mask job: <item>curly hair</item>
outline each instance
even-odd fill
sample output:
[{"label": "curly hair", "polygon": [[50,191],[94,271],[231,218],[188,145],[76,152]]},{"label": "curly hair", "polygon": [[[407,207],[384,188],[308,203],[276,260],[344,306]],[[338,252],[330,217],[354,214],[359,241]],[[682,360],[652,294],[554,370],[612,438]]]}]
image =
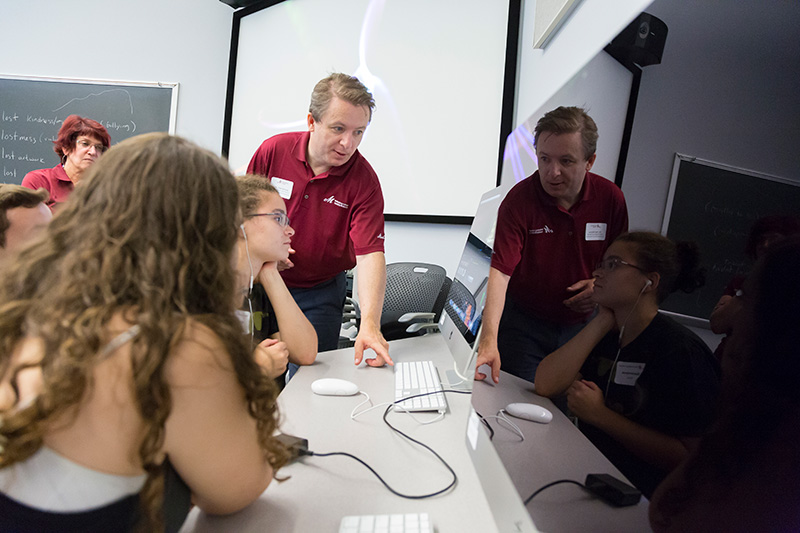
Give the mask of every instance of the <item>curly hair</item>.
[{"label": "curly hair", "polygon": [[279,194],[277,190],[269,180],[261,176],[250,174],[235,177],[238,189],[240,206],[244,219],[255,213],[262,201],[263,193],[269,193]]},{"label": "curly hair", "polygon": [[250,415],[256,420],[260,445],[275,472],[287,461],[286,449],[272,436],[278,424],[277,388],[255,362],[235,313],[234,274],[231,262],[239,216],[237,189],[233,177],[220,158],[180,138],[158,133],[131,138],[114,147],[90,169],[87,177],[58,215],[58,223],[48,226],[44,240],[23,251],[0,285],[0,376],[11,375],[11,384],[16,393],[16,376],[22,368],[11,368],[11,355],[20,340],[29,336],[41,339],[43,388],[30,406],[15,405],[0,411],[0,468],[25,460],[40,448],[50,424],[79,403],[90,384],[110,319],[121,314],[141,329],[131,345],[131,363],[136,405],[145,427],[145,435],[137,452],[148,477],[140,496],[143,519],[139,526],[148,530],[162,530],[163,472],[157,456],[165,438],[165,423],[171,411],[171,393],[163,371],[170,353],[183,338],[190,319],[208,327],[220,338],[231,359],[238,380],[244,390]]}]

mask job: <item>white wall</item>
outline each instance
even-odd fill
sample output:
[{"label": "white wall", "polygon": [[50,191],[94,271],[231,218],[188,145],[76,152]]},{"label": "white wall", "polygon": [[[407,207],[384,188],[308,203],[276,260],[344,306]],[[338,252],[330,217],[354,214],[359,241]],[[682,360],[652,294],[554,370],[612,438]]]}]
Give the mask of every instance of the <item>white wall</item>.
[{"label": "white wall", "polygon": [[[135,2],[88,0],[78,3],[59,0],[38,0],[27,2],[0,2],[3,30],[0,34],[0,73],[26,75],[89,78],[132,81],[176,81],[180,83],[177,133],[219,154],[221,145],[231,24],[233,10],[216,0],[139,0]],[[547,53],[532,48],[534,0],[523,0],[515,126],[525,121],[551,94],[580,70],[649,0],[584,0],[564,29],[552,40]],[[468,230],[466,226],[425,224],[387,223],[387,262],[413,260],[441,264],[453,276]],[[82,27],[91,27],[95,36],[69,42],[66,35],[76,35]],[[476,206],[483,191],[475,191]]]},{"label": "white wall", "polygon": [[216,153],[220,154],[232,15],[233,9],[216,0],[83,0],[79,2],[60,0],[41,0],[21,1],[1,0],[0,5],[0,51],[0,74],[134,81],[180,82],[176,133],[185,137]]},{"label": "white wall", "polygon": [[[545,50],[533,49],[535,0],[522,0],[522,15],[518,53],[518,76],[516,94],[514,128],[523,123],[557,91],[582,69],[620,31],[649,4],[651,0],[583,0],[566,24],[552,39]],[[468,231],[466,226],[445,226],[430,224],[415,224],[409,227],[402,223],[388,223],[387,228],[387,261],[415,260],[439,264],[446,268],[450,277],[454,274]],[[487,191],[476,191],[476,206],[480,195]]]}]

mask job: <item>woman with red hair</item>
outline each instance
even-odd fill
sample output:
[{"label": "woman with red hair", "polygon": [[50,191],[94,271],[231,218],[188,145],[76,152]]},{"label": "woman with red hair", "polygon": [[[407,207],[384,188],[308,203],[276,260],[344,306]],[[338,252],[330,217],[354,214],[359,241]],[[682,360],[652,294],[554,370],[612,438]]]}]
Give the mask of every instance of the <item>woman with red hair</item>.
[{"label": "woman with red hair", "polygon": [[22,185],[33,190],[44,188],[49,192],[49,200],[47,204],[52,210],[58,204],[65,201],[85,172],[101,154],[105,152],[110,146],[110,137],[106,129],[97,121],[75,115],[71,115],[64,120],[55,142],[54,150],[59,156],[61,160],[60,164],[50,169],[42,169],[29,172],[22,181]]}]

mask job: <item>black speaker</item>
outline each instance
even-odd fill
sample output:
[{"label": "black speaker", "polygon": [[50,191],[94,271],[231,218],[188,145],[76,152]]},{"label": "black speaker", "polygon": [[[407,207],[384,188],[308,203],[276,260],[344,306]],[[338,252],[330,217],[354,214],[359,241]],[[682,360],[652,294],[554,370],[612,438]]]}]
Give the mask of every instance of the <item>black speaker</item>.
[{"label": "black speaker", "polygon": [[641,67],[660,63],[664,49],[668,29],[666,24],[661,20],[646,13],[642,13],[621,32],[605,49],[612,56],[623,64],[632,62]]}]

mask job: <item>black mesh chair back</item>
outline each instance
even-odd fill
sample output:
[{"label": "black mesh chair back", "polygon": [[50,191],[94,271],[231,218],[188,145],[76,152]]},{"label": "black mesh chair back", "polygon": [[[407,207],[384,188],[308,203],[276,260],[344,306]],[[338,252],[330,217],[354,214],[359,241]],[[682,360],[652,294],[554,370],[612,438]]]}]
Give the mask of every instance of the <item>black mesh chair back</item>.
[{"label": "black mesh chair back", "polygon": [[381,329],[384,336],[388,341],[415,335],[404,332],[409,323],[399,323],[398,318],[407,313],[434,313],[436,318],[427,320],[433,322],[437,320],[447,294],[441,295],[443,286],[448,280],[445,269],[437,265],[422,263],[403,262],[387,264],[387,275],[386,290],[381,319]]}]

